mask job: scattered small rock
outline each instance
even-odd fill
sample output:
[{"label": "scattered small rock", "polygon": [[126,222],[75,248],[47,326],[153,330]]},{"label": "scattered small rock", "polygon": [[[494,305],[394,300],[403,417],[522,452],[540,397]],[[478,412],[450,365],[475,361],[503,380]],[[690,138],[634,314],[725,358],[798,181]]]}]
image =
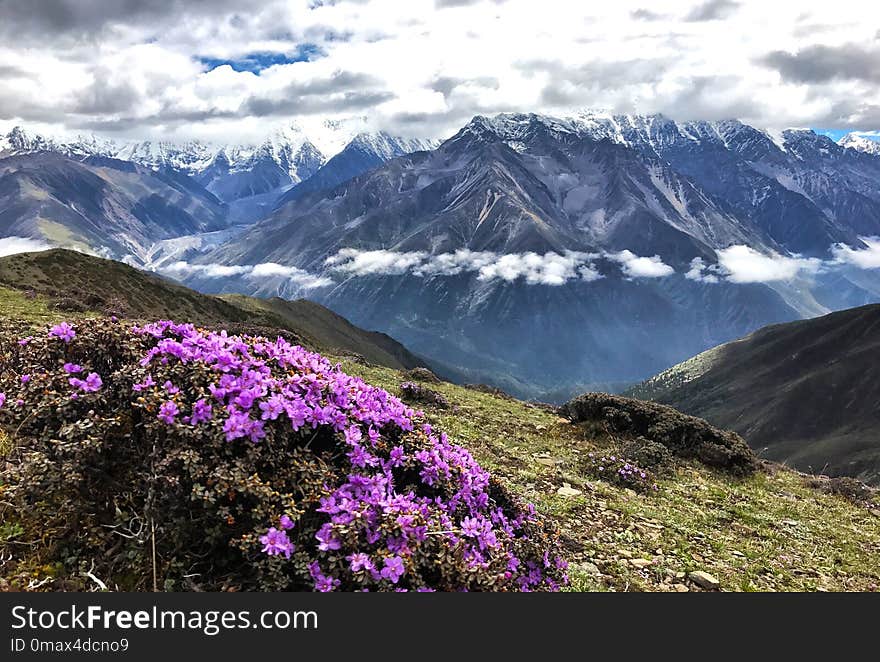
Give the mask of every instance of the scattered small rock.
[{"label": "scattered small rock", "polygon": [[569,483],[563,483],[563,486],[557,490],[557,495],[565,497],[573,497],[582,494],[582,491],[572,487]]},{"label": "scattered small rock", "polygon": [[674,588],[676,592],[680,592],[681,593],[685,592],[689,592],[690,590],[688,586],[679,583],[674,585]]},{"label": "scattered small rock", "polygon": [[717,590],[720,586],[720,581],[710,574],[704,571],[694,571],[689,573],[688,578],[697,585],[708,590]]},{"label": "scattered small rock", "polygon": [[638,559],[631,559],[630,562],[632,565],[638,569],[643,569],[652,565],[654,561],[646,559],[636,558]]}]

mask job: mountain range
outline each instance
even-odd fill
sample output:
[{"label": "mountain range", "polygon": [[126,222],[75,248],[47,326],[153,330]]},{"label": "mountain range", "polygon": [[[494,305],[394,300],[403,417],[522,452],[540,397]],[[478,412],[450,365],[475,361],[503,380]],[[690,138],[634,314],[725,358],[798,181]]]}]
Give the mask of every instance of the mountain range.
[{"label": "mountain range", "polygon": [[[585,112],[561,118],[525,113],[475,118],[443,143],[410,140],[333,125],[313,138],[293,125],[276,132],[260,145],[209,147],[202,144],[140,143],[111,148],[98,138],[61,143],[14,131],[0,142],[1,233],[75,246],[162,271],[202,291],[313,299],[362,326],[386,332],[448,374],[497,385],[520,396],[558,401],[587,388],[621,389],[701,351],[768,325],[879,301],[880,157],[855,133],[838,142],[809,130],[763,131],[737,121],[677,122],[662,116],[630,116]],[[145,190],[154,208],[180,211],[168,228],[155,227],[142,211]],[[59,173],[50,183],[35,177],[48,159]],[[89,214],[79,195],[92,190]],[[85,228],[80,216],[96,219]]]},{"label": "mountain range", "polygon": [[[138,141],[121,144],[89,135],[66,140],[50,138],[16,127],[4,136],[0,134],[0,158],[29,156],[48,152],[79,162],[100,159],[111,159],[137,165],[154,172],[186,176],[193,186],[198,186],[225,205],[224,217],[227,227],[252,222],[272,209],[280,196],[321,171],[323,180],[337,183],[402,154],[435,146],[435,141],[402,138],[383,132],[367,132],[363,121],[326,121],[308,134],[298,124],[292,123],[273,130],[261,143],[216,145],[194,140],[181,143],[166,141]],[[92,248],[108,248],[115,257],[125,257],[111,248],[92,242]],[[158,240],[168,238],[159,232],[151,239]]]},{"label": "mountain range", "polygon": [[585,113],[563,119],[525,113],[476,118],[434,150],[402,156],[331,188],[286,197],[269,216],[196,260],[181,276],[200,289],[294,296],[302,292],[302,280],[280,273],[262,278],[218,277],[214,266],[281,264],[333,281],[308,295],[364,326],[383,329],[413,349],[476,380],[494,383],[519,395],[559,400],[583,388],[612,388],[639,380],[707,348],[771,324],[880,300],[880,280],[874,270],[857,268],[849,258],[874,254],[869,238],[880,234],[880,158],[804,129],[767,133],[737,121],[678,123],[661,116],[619,116]]}]

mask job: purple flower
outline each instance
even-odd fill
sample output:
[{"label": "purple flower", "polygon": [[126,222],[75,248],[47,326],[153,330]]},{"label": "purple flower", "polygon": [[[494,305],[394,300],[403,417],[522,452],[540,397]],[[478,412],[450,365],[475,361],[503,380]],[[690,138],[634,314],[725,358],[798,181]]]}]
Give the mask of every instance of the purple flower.
[{"label": "purple flower", "polygon": [[318,549],[322,551],[340,550],[341,545],[340,541],[333,536],[332,529],[332,525],[328,523],[323,525],[320,530],[316,534],[316,538],[319,542]]},{"label": "purple flower", "polygon": [[345,557],[350,563],[351,572],[368,571],[373,570],[375,566],[368,555],[364,553],[356,553]]},{"label": "purple flower", "polygon": [[85,392],[96,392],[102,387],[103,383],[101,377],[95,372],[89,374],[85,380],[80,379],[72,376],[68,381],[71,386]]},{"label": "purple flower", "polygon": [[31,380],[31,376],[28,374],[25,374],[21,375],[20,380],[22,384],[26,384]]},{"label": "purple flower", "polygon": [[390,451],[389,456],[389,462],[392,467],[398,467],[402,465],[405,457],[405,453],[402,446],[396,446]]},{"label": "purple flower", "polygon": [[483,524],[478,519],[470,517],[466,517],[462,520],[461,527],[462,535],[469,537],[478,537],[483,531]]},{"label": "purple flower", "polygon": [[267,401],[259,403],[259,407],[262,412],[261,418],[264,420],[276,420],[281,413],[284,412],[284,398],[279,394],[271,396]]},{"label": "purple flower", "polygon": [[152,376],[148,375],[143,382],[133,385],[132,389],[136,392],[140,392],[145,389],[151,387],[155,385],[155,383]]},{"label": "purple flower", "polygon": [[50,329],[49,334],[52,337],[56,337],[62,340],[66,343],[70,343],[75,337],[76,333],[73,327],[66,322],[63,322],[54,326]]},{"label": "purple flower", "polygon": [[82,388],[82,390],[89,392],[95,392],[101,389],[103,382],[100,376],[96,373],[92,372],[87,377]]},{"label": "purple flower", "polygon": [[287,533],[279,530],[272,526],[264,536],[260,536],[260,541],[264,546],[262,551],[271,556],[283,554],[288,560],[295,548],[289,539]]},{"label": "purple flower", "polygon": [[82,368],[80,365],[68,362],[64,364],[63,369],[66,373],[71,374],[76,374],[81,372]]},{"label": "purple flower", "polygon": [[368,465],[374,465],[377,459],[365,451],[362,446],[357,445],[347,455],[352,465],[358,467],[364,468]]},{"label": "purple flower", "polygon": [[6,394],[2,392],[0,392],[0,407],[1,409],[4,405],[6,401]]},{"label": "purple flower", "polygon": [[190,418],[190,423],[194,426],[211,419],[213,414],[212,405],[204,399],[199,399],[194,403],[192,414]]},{"label": "purple flower", "polygon": [[21,339],[17,341],[20,346],[26,346],[32,339],[33,341],[33,336],[28,336],[26,337]]},{"label": "purple flower", "polygon": [[358,426],[351,426],[346,429],[345,434],[345,438],[347,443],[351,445],[355,445],[361,440],[362,436],[362,432]]},{"label": "purple flower", "polygon": [[180,389],[173,384],[170,380],[166,380],[162,386],[169,395],[173,395],[179,393]]},{"label": "purple flower", "polygon": [[392,556],[385,559],[383,568],[380,573],[381,577],[390,581],[394,584],[397,584],[400,578],[405,572],[405,567],[402,559],[398,556]]},{"label": "purple flower", "polygon": [[179,414],[179,408],[175,402],[170,400],[163,403],[160,407],[158,415],[158,418],[167,424],[173,424],[177,415]]},{"label": "purple flower", "polygon": [[288,515],[283,515],[280,519],[280,527],[285,530],[289,530],[294,528],[295,524]]}]

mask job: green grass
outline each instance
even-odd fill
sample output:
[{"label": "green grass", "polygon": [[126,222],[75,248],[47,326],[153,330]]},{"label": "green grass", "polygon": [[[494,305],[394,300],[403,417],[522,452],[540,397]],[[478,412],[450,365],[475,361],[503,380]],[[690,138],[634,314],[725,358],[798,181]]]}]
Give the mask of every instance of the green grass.
[{"label": "green grass", "polygon": [[32,298],[25,296],[22,292],[0,286],[0,317],[27,320],[35,322],[48,322],[59,319],[61,315],[48,307],[49,301],[45,297],[39,296]]}]

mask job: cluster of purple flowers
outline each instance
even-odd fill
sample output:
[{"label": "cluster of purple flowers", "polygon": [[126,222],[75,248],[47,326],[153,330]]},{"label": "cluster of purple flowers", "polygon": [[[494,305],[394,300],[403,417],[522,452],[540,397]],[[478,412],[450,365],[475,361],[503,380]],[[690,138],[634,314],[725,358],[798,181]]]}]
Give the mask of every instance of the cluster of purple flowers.
[{"label": "cluster of purple flowers", "polygon": [[656,491],[660,489],[655,481],[653,475],[647,470],[640,467],[622,456],[588,453],[585,468],[588,472],[598,477],[620,485],[641,491],[650,490]]},{"label": "cluster of purple flowers", "polygon": [[[490,477],[466,450],[418,420],[421,415],[383,390],[347,374],[321,356],[279,338],[275,341],[203,331],[187,324],[163,321],[131,329],[135,334],[157,340],[140,363],[147,374],[133,389],[140,394],[152,393],[159,403],[156,415],[163,424],[196,426],[212,421],[230,442],[243,439],[258,445],[271,432],[310,430],[332,432],[349,465],[348,475],[339,485],[328,485],[316,513],[324,519],[304,545],[300,536],[296,548],[287,533],[297,523],[286,515],[260,538],[264,554],[288,558],[302,548],[315,590],[332,591],[341,584],[335,561],[346,553],[346,572],[378,588],[432,590],[413,579],[426,549],[439,543],[473,569],[494,573],[520,589],[555,588],[563,560],[547,555],[541,562],[519,559],[513,544],[535,512],[530,508],[511,516],[490,498]],[[197,364],[213,376],[204,393],[183,393],[171,384],[157,385],[158,371],[174,363]]]}]

